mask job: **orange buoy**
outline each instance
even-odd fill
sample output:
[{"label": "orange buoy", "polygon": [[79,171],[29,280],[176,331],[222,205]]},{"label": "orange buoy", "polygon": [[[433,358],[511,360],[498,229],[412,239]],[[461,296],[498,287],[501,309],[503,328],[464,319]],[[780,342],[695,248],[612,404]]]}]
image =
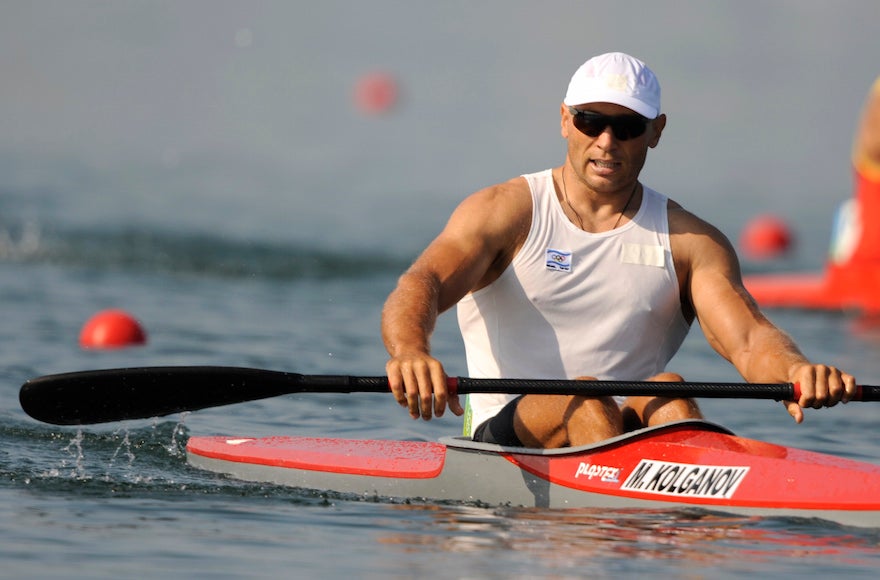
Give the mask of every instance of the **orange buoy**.
[{"label": "orange buoy", "polygon": [[79,339],[80,347],[88,349],[103,349],[120,348],[146,344],[146,334],[138,321],[128,313],[119,309],[110,309],[99,312],[87,321],[81,331]]},{"label": "orange buoy", "polygon": [[372,72],[363,76],[357,81],[354,91],[354,99],[356,107],[363,113],[375,115],[387,112],[396,104],[398,97],[398,88],[397,83],[393,76],[385,72]]},{"label": "orange buoy", "polygon": [[793,238],[790,230],[786,223],[777,216],[767,214],[756,217],[747,224],[742,233],[739,242],[740,248],[747,257],[754,259],[767,259],[780,256],[790,249]]}]

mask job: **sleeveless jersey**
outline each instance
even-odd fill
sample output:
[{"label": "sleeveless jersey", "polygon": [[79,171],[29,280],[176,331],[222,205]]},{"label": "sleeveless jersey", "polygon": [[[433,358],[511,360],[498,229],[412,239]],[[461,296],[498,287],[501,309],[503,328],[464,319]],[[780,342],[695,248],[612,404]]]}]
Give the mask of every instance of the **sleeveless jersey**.
[{"label": "sleeveless jersey", "polygon": [[[642,380],[662,372],[687,335],[690,326],[681,312],[679,287],[672,258],[668,230],[667,197],[644,187],[641,206],[631,222],[609,232],[589,233],[577,228],[565,215],[556,195],[551,170],[525,176],[532,195],[532,224],[523,246],[500,277],[489,285],[464,297],[457,305],[458,320],[465,347],[470,377],[501,378],[568,379],[588,375],[604,380]],[[516,397],[502,394],[470,394],[464,432],[468,434]]]}]

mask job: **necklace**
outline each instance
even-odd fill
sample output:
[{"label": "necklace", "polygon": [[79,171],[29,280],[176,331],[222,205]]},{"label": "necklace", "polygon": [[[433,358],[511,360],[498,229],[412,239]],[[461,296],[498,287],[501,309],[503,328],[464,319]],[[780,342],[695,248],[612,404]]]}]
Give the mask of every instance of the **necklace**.
[{"label": "necklace", "polygon": [[[579,213],[573,207],[568,198],[566,184],[564,179],[565,165],[563,165],[561,172],[561,177],[563,193],[564,198],[567,205],[578,220],[580,229],[586,231]],[[613,230],[617,228],[631,201],[638,187],[638,181],[637,181],[617,219],[612,229]]]}]

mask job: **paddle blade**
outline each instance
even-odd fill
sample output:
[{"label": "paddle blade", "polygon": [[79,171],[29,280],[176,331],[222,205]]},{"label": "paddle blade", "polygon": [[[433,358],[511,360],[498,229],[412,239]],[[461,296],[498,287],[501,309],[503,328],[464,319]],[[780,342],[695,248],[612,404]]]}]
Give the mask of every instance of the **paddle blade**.
[{"label": "paddle blade", "polygon": [[312,375],[239,367],[206,366],[166,367],[143,367],[82,371],[44,376],[27,381],[20,390],[20,403],[25,413],[38,420],[55,425],[81,425],[133,419],[142,419],[302,392],[346,393],[355,392],[389,392],[387,377],[355,377],[343,375]]},{"label": "paddle blade", "polygon": [[270,397],[297,391],[300,374],[240,368],[218,367],[144,367],[140,368],[85,371],[44,376],[27,381],[20,390],[20,404],[28,415],[43,422],[60,425],[88,424],[122,420],[147,418]]}]

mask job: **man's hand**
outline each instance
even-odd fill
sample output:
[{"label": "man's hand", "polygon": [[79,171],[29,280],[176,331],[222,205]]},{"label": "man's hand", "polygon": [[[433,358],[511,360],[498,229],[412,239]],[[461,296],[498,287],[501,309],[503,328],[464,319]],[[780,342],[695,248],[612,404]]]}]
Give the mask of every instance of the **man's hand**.
[{"label": "man's hand", "polygon": [[402,407],[407,407],[414,420],[420,417],[429,421],[433,416],[442,417],[447,407],[456,415],[460,417],[464,412],[457,395],[450,396],[447,384],[447,377],[441,363],[424,352],[393,356],[386,364],[386,371],[393,396]]},{"label": "man's hand", "polygon": [[798,384],[800,389],[800,397],[798,401],[784,401],[790,415],[800,424],[804,418],[803,408],[814,408],[831,407],[840,402],[846,403],[854,397],[857,389],[856,380],[853,376],[842,372],[835,367],[818,364],[799,364],[792,367],[789,373],[789,381]]}]

